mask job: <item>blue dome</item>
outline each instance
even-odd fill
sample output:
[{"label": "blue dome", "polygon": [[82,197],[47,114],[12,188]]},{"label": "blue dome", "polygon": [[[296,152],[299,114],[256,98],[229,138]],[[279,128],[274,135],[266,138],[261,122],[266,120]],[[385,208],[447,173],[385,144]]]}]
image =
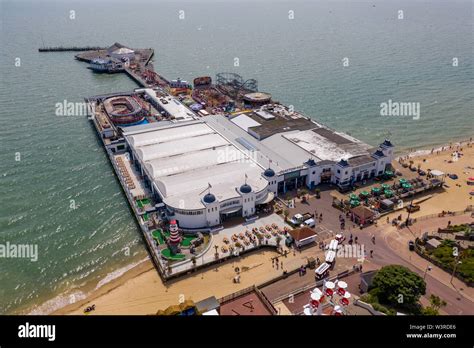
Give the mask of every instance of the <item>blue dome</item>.
[{"label": "blue dome", "polygon": [[206,194],[203,198],[204,203],[213,203],[216,199],[216,197],[211,193],[207,193],[209,194]]},{"label": "blue dome", "polygon": [[240,187],[240,192],[243,193],[250,193],[252,190],[251,186],[247,185],[249,184],[245,184]]},{"label": "blue dome", "polygon": [[382,150],[378,149],[379,150],[375,151],[373,155],[377,157],[385,157],[385,156]]},{"label": "blue dome", "polygon": [[338,163],[339,166],[346,167],[349,165],[348,161],[344,159],[341,159]]},{"label": "blue dome", "polygon": [[273,169],[269,168],[264,171],[264,175],[267,177],[271,177],[275,176],[275,173]]}]

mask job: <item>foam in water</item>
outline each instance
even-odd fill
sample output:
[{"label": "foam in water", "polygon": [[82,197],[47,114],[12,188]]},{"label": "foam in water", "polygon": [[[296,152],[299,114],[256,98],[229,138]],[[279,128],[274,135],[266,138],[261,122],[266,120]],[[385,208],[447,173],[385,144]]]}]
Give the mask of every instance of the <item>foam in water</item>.
[{"label": "foam in water", "polygon": [[[86,299],[91,293],[85,293],[82,291],[78,290],[68,294],[64,293],[57,296],[47,301],[31,310],[28,314],[35,315],[44,315],[49,314],[71,304],[75,303],[82,300]],[[93,291],[97,290],[103,286],[118,278],[130,270],[149,260],[149,256],[137,262],[132,263],[114,271],[107,274],[104,278],[99,281],[97,285]]]}]

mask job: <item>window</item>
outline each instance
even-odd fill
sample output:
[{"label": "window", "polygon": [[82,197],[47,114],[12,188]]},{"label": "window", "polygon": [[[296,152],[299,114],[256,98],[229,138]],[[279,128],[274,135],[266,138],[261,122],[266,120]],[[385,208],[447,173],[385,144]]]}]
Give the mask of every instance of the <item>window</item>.
[{"label": "window", "polygon": [[348,171],[345,171],[345,175],[349,174],[348,173]]},{"label": "window", "polygon": [[337,173],[340,174],[340,170],[338,168]]}]

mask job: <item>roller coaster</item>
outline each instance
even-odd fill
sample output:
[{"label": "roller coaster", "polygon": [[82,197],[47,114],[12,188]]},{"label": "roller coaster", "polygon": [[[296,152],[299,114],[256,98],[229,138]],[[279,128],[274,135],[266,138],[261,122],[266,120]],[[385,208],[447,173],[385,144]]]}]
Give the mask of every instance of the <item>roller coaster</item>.
[{"label": "roller coaster", "polygon": [[238,74],[234,73],[222,72],[224,73],[216,73],[216,85],[219,89],[227,94],[229,94],[232,98],[236,98],[240,93],[247,93],[254,92],[258,91],[258,84],[257,80],[253,79],[249,79],[245,80]]}]

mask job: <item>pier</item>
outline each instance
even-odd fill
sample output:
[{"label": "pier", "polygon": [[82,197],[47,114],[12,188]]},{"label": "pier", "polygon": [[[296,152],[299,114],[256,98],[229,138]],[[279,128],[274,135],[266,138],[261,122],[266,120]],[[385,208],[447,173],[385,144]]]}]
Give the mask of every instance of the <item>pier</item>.
[{"label": "pier", "polygon": [[90,46],[80,47],[76,46],[68,47],[58,46],[56,47],[47,47],[39,48],[38,51],[41,52],[73,52],[94,51],[105,50],[108,48],[104,47],[94,46]]}]

